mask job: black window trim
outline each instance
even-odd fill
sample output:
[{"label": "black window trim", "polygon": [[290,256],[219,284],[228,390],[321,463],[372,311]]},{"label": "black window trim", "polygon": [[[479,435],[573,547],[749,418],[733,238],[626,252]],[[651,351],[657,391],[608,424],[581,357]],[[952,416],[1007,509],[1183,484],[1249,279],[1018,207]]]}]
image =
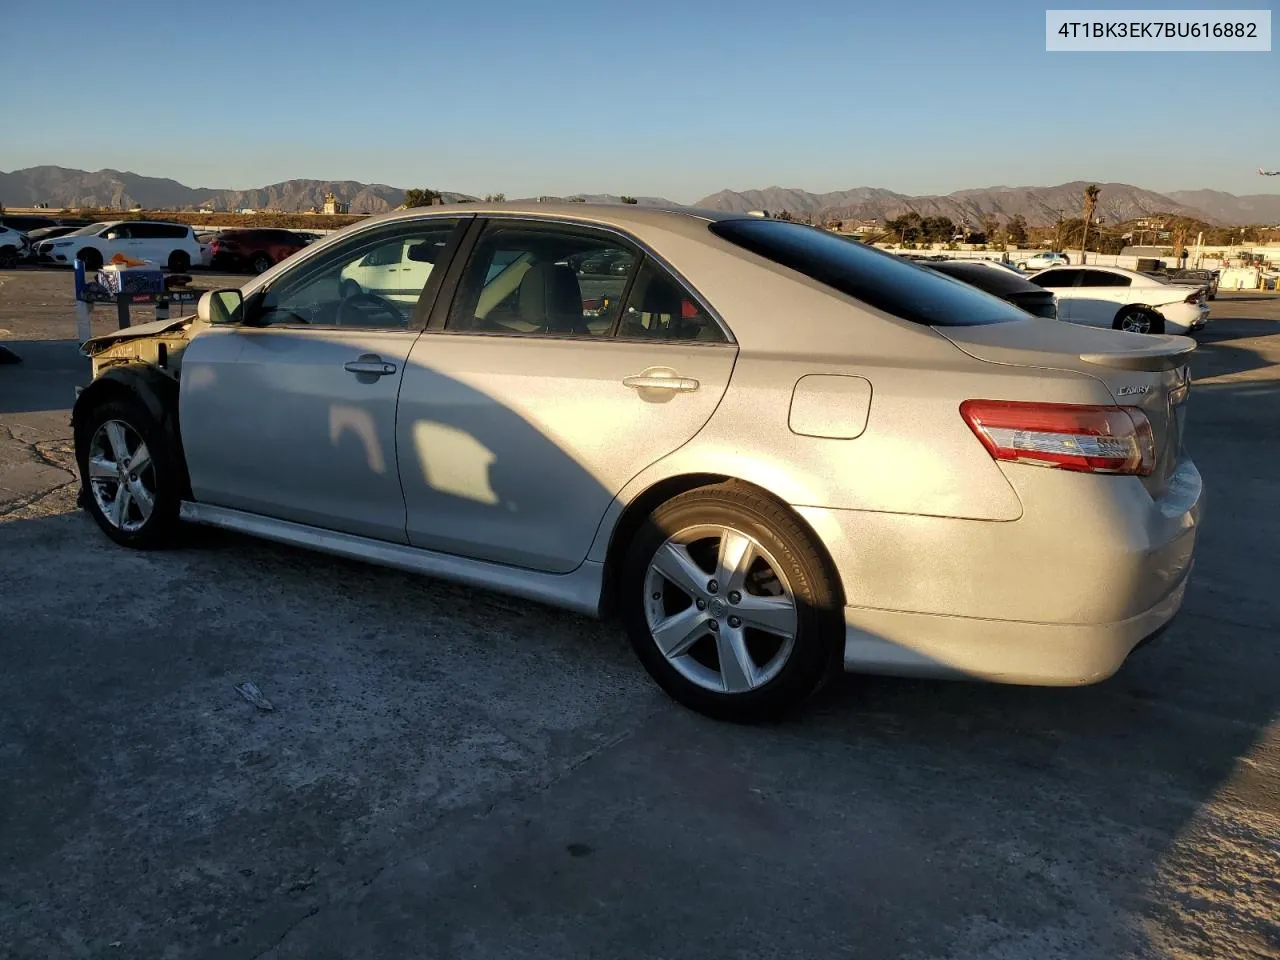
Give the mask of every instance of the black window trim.
[{"label": "black window trim", "polygon": [[[446,324],[462,273],[485,226],[492,221],[510,220],[559,226],[577,227],[611,235],[636,248],[642,254],[633,265],[623,291],[623,310],[635,278],[643,261],[648,258],[666,272],[720,329],[724,339],[716,341],[692,340],[662,340],[642,341],[615,338],[619,315],[607,336],[555,335],[553,339],[566,339],[594,342],[614,341],[631,343],[642,342],[665,343],[710,347],[737,346],[736,338],[719,313],[682,274],[635,235],[615,227],[586,220],[563,216],[497,212],[477,217],[455,256],[455,261],[439,292],[426,332],[484,337],[484,333],[449,331]],[[547,334],[489,333],[499,338],[526,336],[547,339]]]},{"label": "black window trim", "polygon": [[[410,333],[416,336],[423,332],[445,286],[446,275],[452,271],[458,259],[458,252],[475,219],[475,214],[448,213],[375,222],[331,243],[253,292],[246,305],[245,316],[256,316],[263,299],[278,283],[304,269],[313,260],[324,260],[336,250],[371,233],[404,229],[436,221],[457,221],[441,257],[445,270],[433,268],[405,327],[347,327],[304,324],[270,324],[262,328],[274,330],[309,330],[316,331],[349,330]],[[244,323],[250,327],[259,327],[258,323]]]}]

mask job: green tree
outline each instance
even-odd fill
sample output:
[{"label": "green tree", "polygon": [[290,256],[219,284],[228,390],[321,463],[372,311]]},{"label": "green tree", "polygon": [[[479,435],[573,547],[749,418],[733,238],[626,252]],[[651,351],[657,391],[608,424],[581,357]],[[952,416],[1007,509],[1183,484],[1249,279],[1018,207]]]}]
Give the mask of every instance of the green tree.
[{"label": "green tree", "polygon": [[1005,230],[1008,241],[1016,246],[1020,247],[1025,245],[1027,241],[1027,225],[1025,217],[1021,214],[1016,214],[1011,217],[1006,225]]},{"label": "green tree", "polygon": [[438,201],[441,197],[440,192],[427,188],[416,188],[405,191],[403,205],[407,208],[412,208],[432,205],[433,201]]},{"label": "green tree", "polygon": [[492,194],[488,194],[484,197],[484,201],[490,203],[496,203],[505,202],[506,198],[504,193],[494,193]]},{"label": "green tree", "polygon": [[885,226],[901,243],[914,242],[922,236],[922,219],[919,214],[914,211],[909,211],[896,218],[886,220]]},{"label": "green tree", "polygon": [[924,218],[921,222],[921,231],[925,240],[929,241],[950,242],[956,231],[955,225],[950,218],[939,216]]},{"label": "green tree", "polygon": [[620,197],[620,201],[625,204],[637,204],[637,198],[630,196],[624,195]]}]

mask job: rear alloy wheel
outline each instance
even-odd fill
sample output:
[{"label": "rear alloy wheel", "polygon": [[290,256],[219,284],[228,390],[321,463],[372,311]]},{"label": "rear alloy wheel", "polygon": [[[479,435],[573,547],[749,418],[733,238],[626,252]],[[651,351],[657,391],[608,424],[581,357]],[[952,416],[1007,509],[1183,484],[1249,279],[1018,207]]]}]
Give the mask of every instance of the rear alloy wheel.
[{"label": "rear alloy wheel", "polygon": [[1150,334],[1159,334],[1164,332],[1164,321],[1162,316],[1142,308],[1125,308],[1118,314],[1113,324],[1114,329],[1135,333]]},{"label": "rear alloy wheel", "polygon": [[6,269],[10,269],[17,266],[18,262],[18,249],[10,245],[0,247],[0,268]]},{"label": "rear alloy wheel", "polygon": [[264,273],[274,265],[270,257],[264,253],[259,253],[252,258],[251,265],[253,271],[258,274]]},{"label": "rear alloy wheel", "polygon": [[190,269],[191,265],[190,255],[183,251],[173,251],[168,260],[168,267],[170,271],[177,272],[184,272]]},{"label": "rear alloy wheel", "polygon": [[741,485],[723,484],[682,494],[657,509],[631,545],[625,576],[625,615],[632,644],[647,670],[669,695],[690,708],[720,719],[749,722],[772,718],[801,706],[840,668],[843,645],[843,621],[823,556],[792,515],[779,505]]},{"label": "rear alloy wheel", "polygon": [[82,501],[104,532],[120,545],[142,548],[159,545],[172,535],[178,521],[180,472],[164,431],[138,402],[126,399],[106,401],[93,410],[77,437],[77,459],[81,475]]}]

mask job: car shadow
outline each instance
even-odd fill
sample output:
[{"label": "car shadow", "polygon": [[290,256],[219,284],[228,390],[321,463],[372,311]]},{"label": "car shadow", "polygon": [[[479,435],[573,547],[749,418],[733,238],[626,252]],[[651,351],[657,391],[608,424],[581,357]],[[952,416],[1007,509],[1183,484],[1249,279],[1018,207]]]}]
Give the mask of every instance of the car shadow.
[{"label": "car shadow", "polygon": [[78,341],[72,340],[23,340],[9,342],[8,346],[21,359],[18,363],[0,364],[0,415],[68,409],[74,400],[75,387],[87,384],[90,378],[90,361],[79,353]]}]

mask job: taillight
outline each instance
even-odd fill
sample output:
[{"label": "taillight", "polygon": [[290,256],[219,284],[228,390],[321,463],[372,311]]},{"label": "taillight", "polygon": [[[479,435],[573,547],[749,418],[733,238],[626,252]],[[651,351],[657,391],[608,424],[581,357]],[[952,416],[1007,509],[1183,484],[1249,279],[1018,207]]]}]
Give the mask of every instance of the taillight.
[{"label": "taillight", "polygon": [[1197,304],[1201,302],[1202,291],[1196,290],[1185,298],[1184,303],[1193,304]]},{"label": "taillight", "polygon": [[1153,472],[1156,459],[1155,441],[1150,423],[1143,410],[1132,407],[1081,405],[985,400],[968,400],[960,405],[961,415],[994,459],[1089,473],[1147,476]]}]

